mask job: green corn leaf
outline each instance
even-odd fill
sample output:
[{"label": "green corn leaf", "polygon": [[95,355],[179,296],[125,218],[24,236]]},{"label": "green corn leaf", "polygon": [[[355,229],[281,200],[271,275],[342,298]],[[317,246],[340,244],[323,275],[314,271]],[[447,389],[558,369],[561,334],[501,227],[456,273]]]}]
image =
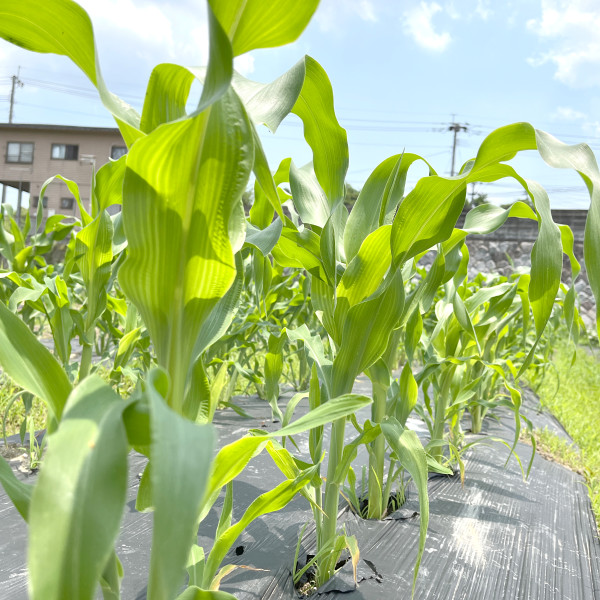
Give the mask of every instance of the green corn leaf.
[{"label": "green corn leaf", "polygon": [[345,394],[331,399],[317,407],[280,430],[269,433],[266,437],[270,438],[294,435],[324,425],[337,419],[351,415],[360,409],[370,405],[372,403],[372,399],[365,396],[354,394]]},{"label": "green corn leaf", "polygon": [[124,572],[123,567],[115,551],[113,551],[105,567],[100,579],[100,586],[102,590],[103,600],[121,600],[120,587],[121,589],[121,582],[124,576]]},{"label": "green corn leaf", "polygon": [[146,134],[150,133],[161,124],[176,120],[186,116],[186,106],[191,86],[195,79],[195,75],[189,69],[175,64],[164,63],[156,66],[152,71],[148,84],[141,117],[140,128]]},{"label": "green corn leaf", "polygon": [[116,160],[111,160],[100,168],[94,175],[94,182],[92,194],[92,218],[96,218],[102,211],[106,210],[109,206],[122,204],[122,195],[123,181],[125,173],[126,160],[127,156],[123,156]]},{"label": "green corn leaf", "polygon": [[280,219],[276,219],[268,226],[264,229],[259,229],[250,223],[247,224],[245,243],[255,248],[260,251],[262,255],[266,257],[277,243],[282,232],[283,224]]},{"label": "green corn leaf", "polygon": [[0,24],[0,36],[15,44],[32,51],[43,53],[50,53],[67,56],[79,67],[97,89],[104,105],[115,117],[125,140],[129,146],[139,135],[139,115],[129,106],[108,90],[102,78],[96,51],[92,24],[86,12],[77,4],[70,0],[9,0],[3,3]]},{"label": "green corn leaf", "polygon": [[289,181],[295,207],[303,223],[324,227],[328,220],[333,208],[315,175],[312,164],[305,165],[301,168],[297,168],[292,160],[290,166],[289,177]]},{"label": "green corn leaf", "polygon": [[[92,216],[87,211],[82,202],[79,189],[77,183],[60,175],[49,177],[42,185],[39,197],[44,197],[46,189],[54,180],[62,181],[67,187],[75,199],[80,213],[83,226],[88,225],[92,220]],[[37,219],[37,225],[36,229],[39,229],[41,225],[41,220],[43,217],[43,213],[38,212]]]},{"label": "green corn leaf", "polygon": [[352,388],[355,378],[378,359],[386,350],[390,335],[401,317],[404,300],[404,289],[401,274],[399,270],[381,286],[377,294],[351,307],[346,316],[342,334],[342,341],[339,351],[334,360],[333,371],[332,395],[338,395]]},{"label": "green corn leaf", "polygon": [[231,221],[236,205],[240,203],[252,165],[252,146],[248,121],[241,105],[233,93],[229,92],[208,109],[194,117],[162,126],[136,144],[129,153],[124,183],[123,221],[128,242],[128,255],[118,274],[124,291],[140,312],[149,331],[159,364],[167,369],[172,380],[169,402],[179,413],[182,409],[185,385],[201,327],[215,305],[233,283],[236,272],[229,229],[237,231],[244,225],[236,219]]},{"label": "green corn leaf", "polygon": [[174,412],[167,406],[162,394],[167,386],[165,373],[155,369],[149,375],[145,393],[150,407],[151,443],[151,465],[150,478],[152,486],[152,503],[154,507],[154,521],[148,590],[148,599],[173,598],[182,583],[190,550],[197,537],[198,510],[207,487],[215,441],[215,434],[212,425],[197,425]]},{"label": "green corn leaf", "polygon": [[25,483],[18,479],[10,466],[3,457],[0,456],[0,482],[5,492],[10,499],[17,510],[26,522],[28,521],[29,511],[33,490],[33,486]]},{"label": "green corn leaf", "polygon": [[224,559],[226,554],[244,529],[257,518],[265,514],[277,511],[286,506],[312,478],[319,465],[315,466],[304,471],[293,480],[286,480],[272,490],[261,495],[251,503],[241,519],[218,536],[207,559],[204,575],[204,587],[210,587],[219,567]]},{"label": "green corn leaf", "polygon": [[[264,84],[250,80],[235,72],[232,79],[232,86],[242,100],[250,118],[256,125],[265,124],[274,134],[280,124],[293,108],[301,92],[306,74],[306,59],[304,58],[299,61],[289,70],[271,83]],[[290,159],[285,159],[288,163],[288,172]]]},{"label": "green corn leaf", "polygon": [[406,422],[410,414],[416,405],[418,397],[418,386],[409,364],[406,362],[402,370],[399,382],[399,396],[398,401],[391,415],[395,416],[399,423],[405,428]]},{"label": "green corn leaf", "polygon": [[177,596],[176,600],[237,600],[236,597],[226,592],[211,590],[205,590],[195,586],[190,586],[183,593]]},{"label": "green corn leaf", "polygon": [[584,242],[584,257],[590,285],[596,300],[597,310],[597,328],[600,333],[600,199],[600,172],[593,152],[586,144],[566,145],[545,132],[536,130],[536,139],[539,153],[550,166],[557,168],[573,168],[581,175],[590,195],[590,207],[587,215]]},{"label": "green corn leaf", "polygon": [[305,60],[306,77],[300,95],[292,111],[303,121],[305,138],[313,152],[313,162],[315,175],[327,199],[331,212],[343,201],[345,188],[345,179],[349,161],[346,131],[340,126],[335,115],[332,88],[327,74],[318,62],[307,56]]},{"label": "green corn leaf", "polygon": [[[344,233],[344,245],[348,262],[356,255],[364,239],[381,225],[390,223],[394,213],[403,196],[408,170],[412,164],[418,160],[426,161],[417,155],[406,153],[390,157],[380,163],[370,175],[361,190],[348,219],[348,223]],[[429,164],[430,171],[435,173]]]},{"label": "green corn leaf", "polygon": [[321,380],[329,390],[332,361],[326,356],[325,351],[321,337],[311,333],[306,324],[304,324],[295,329],[287,329],[287,336],[290,341],[296,341],[301,340],[304,344],[305,350],[310,358],[315,364]]},{"label": "green corn leaf", "polygon": [[20,386],[41,399],[46,403],[53,417],[59,422],[66,400],[72,389],[69,379],[59,364],[49,351],[41,344],[23,321],[9,310],[4,304],[0,302],[0,365],[5,373]]},{"label": "green corn leaf", "polygon": [[429,500],[427,487],[428,471],[426,455],[422,445],[416,433],[403,427],[392,417],[381,423],[381,429],[389,445],[402,465],[411,475],[415,483],[419,495],[420,515],[420,527],[419,548],[416,561],[413,580],[413,597],[420,565],[425,545],[429,520]]},{"label": "green corn leaf", "polygon": [[283,348],[287,339],[284,329],[279,336],[271,334],[267,342],[267,353],[265,357],[264,371],[265,381],[265,392],[266,398],[270,405],[272,410],[273,416],[278,418],[280,422],[283,421],[283,415],[278,407],[279,391],[280,393],[279,382],[283,369]]},{"label": "green corn leaf", "polygon": [[106,211],[102,211],[95,219],[78,232],[75,243],[75,250],[76,262],[79,267],[86,290],[87,304],[86,329],[92,328],[96,320],[105,311],[106,303],[107,285],[112,272],[112,263],[113,255],[112,251],[113,231],[112,220]]},{"label": "green corn leaf", "polygon": [[391,251],[390,247],[391,225],[380,227],[366,237],[356,255],[348,265],[337,288],[337,303],[334,314],[337,331],[342,331],[348,311],[354,306],[373,294],[380,285],[391,264]]},{"label": "green corn leaf", "polygon": [[232,43],[234,56],[238,56],[254,49],[277,47],[293,42],[304,30],[317,7],[319,0],[309,0],[299,3],[294,0],[284,0],[271,4],[266,8],[260,0],[233,0],[226,2],[221,2],[217,0],[209,0],[209,4]]},{"label": "green corn leaf", "polygon": [[122,416],[126,404],[100,378],[92,376],[81,383],[69,398],[59,429],[49,436],[47,453],[31,501],[29,516],[30,531],[28,560],[31,598],[36,599],[93,598],[101,576],[113,551],[126,498],[128,444]]},{"label": "green corn leaf", "polygon": [[304,268],[314,277],[318,278],[325,282],[329,281],[328,280],[321,258],[320,237],[313,231],[305,228],[300,231],[286,226],[283,229],[278,242],[272,250],[272,254],[277,263],[284,267]]},{"label": "green corn leaf", "polygon": [[467,333],[469,333],[476,343],[478,351],[481,355],[481,347],[470,315],[463,301],[458,292],[456,292],[452,298],[452,305],[454,309],[454,315],[461,326]]},{"label": "green corn leaf", "polygon": [[200,506],[200,514],[198,520],[201,521],[206,517],[217,498],[222,488],[235,478],[246,466],[252,458],[259,454],[268,442],[268,438],[264,436],[249,436],[238,439],[234,442],[223,447],[217,454],[212,464],[212,469],[207,489],[203,500]]}]

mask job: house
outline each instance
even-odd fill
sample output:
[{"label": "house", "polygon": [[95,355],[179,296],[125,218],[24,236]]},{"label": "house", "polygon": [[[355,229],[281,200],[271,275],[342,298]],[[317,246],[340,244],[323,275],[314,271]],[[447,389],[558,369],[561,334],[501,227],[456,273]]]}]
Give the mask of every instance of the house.
[{"label": "house", "polygon": [[[2,187],[2,204],[16,196],[17,213],[29,202],[30,210],[37,210],[41,188],[46,180],[55,175],[60,175],[77,183],[84,206],[89,209],[92,171],[97,170],[111,158],[117,159],[128,151],[118,128],[105,128],[35,124],[0,124],[0,147],[4,152],[4,159],[0,161],[0,183]],[[55,180],[46,190],[43,198],[44,218],[55,214],[78,215],[77,205],[72,194],[63,182]]]}]

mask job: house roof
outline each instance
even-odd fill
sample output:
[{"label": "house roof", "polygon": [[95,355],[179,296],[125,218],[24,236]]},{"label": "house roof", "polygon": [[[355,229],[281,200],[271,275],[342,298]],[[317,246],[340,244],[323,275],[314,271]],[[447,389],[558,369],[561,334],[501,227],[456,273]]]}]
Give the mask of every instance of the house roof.
[{"label": "house roof", "polygon": [[120,133],[118,128],[95,127],[83,126],[53,125],[55,124],[42,124],[0,123],[0,129],[25,130],[40,130],[53,131],[76,132],[99,133],[107,133],[118,134]]}]

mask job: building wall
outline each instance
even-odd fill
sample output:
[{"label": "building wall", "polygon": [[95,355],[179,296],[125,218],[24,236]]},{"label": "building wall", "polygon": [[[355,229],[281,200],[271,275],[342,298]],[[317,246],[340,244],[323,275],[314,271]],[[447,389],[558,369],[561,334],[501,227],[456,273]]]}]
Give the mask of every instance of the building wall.
[{"label": "building wall", "polygon": [[[92,168],[98,169],[109,160],[112,146],[124,147],[124,143],[118,129],[63,127],[56,126],[49,128],[12,124],[14,125],[0,125],[0,148],[2,152],[0,160],[0,181],[10,182],[11,186],[17,188],[22,181],[22,189],[30,193],[30,208],[35,211],[33,199],[40,194],[41,187],[48,178],[58,174],[77,183],[85,206],[89,208]],[[46,188],[45,195],[48,199],[45,217],[57,213],[78,215],[76,202],[72,210],[61,208],[61,199],[74,197],[62,181],[55,181]],[[34,143],[33,162],[28,164],[7,162],[7,146],[8,142],[30,142]],[[51,154],[52,144],[61,144],[78,145],[78,160],[52,159]]]}]

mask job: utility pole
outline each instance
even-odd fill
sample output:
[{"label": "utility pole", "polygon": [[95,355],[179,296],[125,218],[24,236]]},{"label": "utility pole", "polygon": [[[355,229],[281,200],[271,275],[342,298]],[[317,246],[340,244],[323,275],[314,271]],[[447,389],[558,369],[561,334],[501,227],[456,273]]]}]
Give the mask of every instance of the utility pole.
[{"label": "utility pole", "polygon": [[11,77],[12,81],[11,93],[10,97],[9,120],[9,124],[12,123],[13,117],[13,108],[14,104],[15,92],[16,87],[22,87],[24,86],[23,82],[19,78],[20,72],[20,68],[19,66],[17,75],[14,75]]},{"label": "utility pole", "polygon": [[455,161],[457,141],[457,136],[460,131],[468,132],[468,123],[464,124],[460,124],[454,121],[454,119],[455,115],[452,115],[453,119],[453,122],[449,125],[448,130],[453,132],[452,160],[451,165],[451,176],[454,176],[455,172]]}]

